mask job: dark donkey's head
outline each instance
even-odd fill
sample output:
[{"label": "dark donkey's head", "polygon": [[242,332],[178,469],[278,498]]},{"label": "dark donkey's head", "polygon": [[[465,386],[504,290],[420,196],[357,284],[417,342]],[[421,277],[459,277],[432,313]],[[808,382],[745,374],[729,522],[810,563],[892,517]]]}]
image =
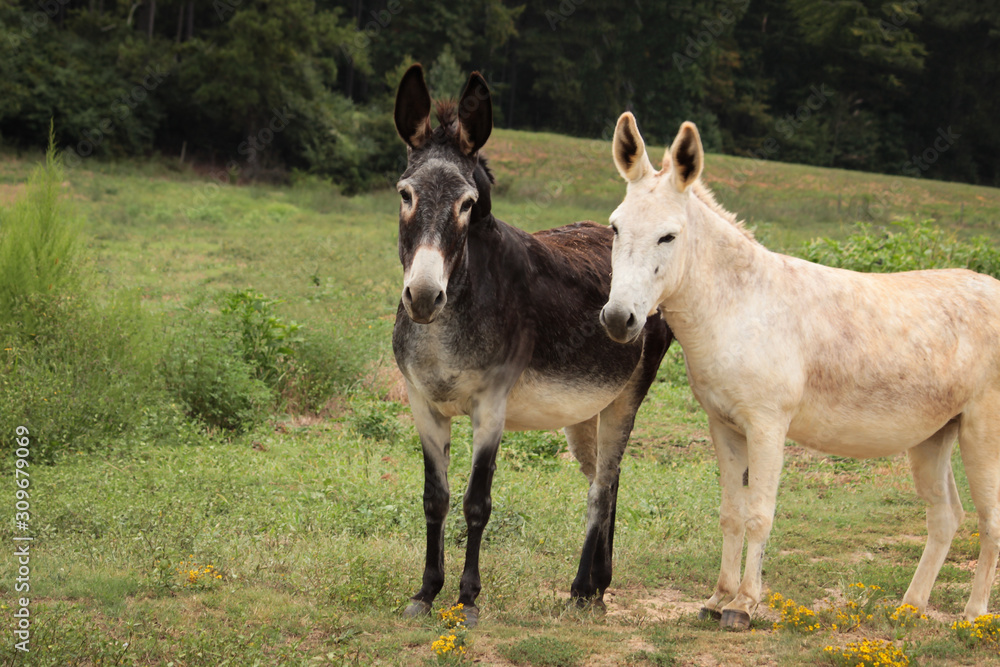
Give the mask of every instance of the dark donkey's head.
[{"label": "dark donkey's head", "polygon": [[408,165],[397,185],[401,198],[399,240],[399,255],[404,268],[403,305],[410,318],[417,323],[431,323],[446,305],[448,284],[454,269],[463,261],[469,228],[490,216],[490,188],[492,178],[477,151],[486,143],[492,129],[492,108],[489,90],[483,77],[477,73],[472,74],[458,103],[439,103],[436,109],[439,126],[431,130],[431,100],[420,65],[414,65],[404,75],[397,93],[394,115],[397,131],[407,145]]}]

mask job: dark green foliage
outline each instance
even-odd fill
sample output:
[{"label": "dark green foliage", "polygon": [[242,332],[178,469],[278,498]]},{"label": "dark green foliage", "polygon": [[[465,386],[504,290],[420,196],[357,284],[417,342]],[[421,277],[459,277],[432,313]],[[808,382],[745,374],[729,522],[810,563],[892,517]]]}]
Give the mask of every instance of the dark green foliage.
[{"label": "dark green foliage", "polygon": [[509,3],[499,0],[439,3],[428,0],[307,0],[128,3],[18,0],[0,6],[0,139],[19,146],[42,146],[50,120],[55,119],[58,142],[72,152],[73,168],[91,155],[137,154],[156,150],[212,163],[218,180],[281,178],[289,167],[328,176],[348,192],[393,184],[405,157],[389,116],[401,65],[422,61],[437,97],[456,97],[467,72],[482,71],[491,86],[497,125],[609,138],[616,118],[626,108],[636,112],[645,137],[654,147],[669,143],[683,119],[697,122],[708,151],[863,170],[1000,185],[1000,126],[992,120],[1000,103],[1000,9],[977,0],[884,3],[880,0],[744,0],[620,3],[603,0]]},{"label": "dark green foliage", "polygon": [[397,417],[398,405],[377,400],[372,397],[355,399],[352,403],[352,413],[348,420],[353,431],[362,438],[366,440],[381,441],[393,444],[399,439],[402,429]]},{"label": "dark green foliage", "polygon": [[302,340],[298,333],[301,326],[294,322],[285,322],[273,312],[273,307],[279,302],[249,288],[231,294],[226,297],[221,309],[222,315],[230,318],[240,334],[242,357],[255,371],[255,376],[270,387],[275,387],[285,378],[287,367],[295,355],[293,346]]},{"label": "dark green foliage", "polygon": [[259,368],[246,358],[246,348],[239,325],[233,318],[215,315],[201,310],[193,310],[176,324],[170,337],[171,343],[163,357],[162,370],[168,389],[184,407],[187,414],[210,427],[239,432],[249,430],[266,419],[275,399],[271,389],[259,376]]},{"label": "dark green foliage", "polygon": [[859,223],[855,231],[842,242],[823,237],[809,242],[800,255],[807,260],[831,266],[865,272],[894,272],[938,268],[966,268],[978,272],[1000,277],[1000,252],[990,238],[982,236],[962,241],[952,232],[936,226],[933,221],[916,222],[908,219],[893,224],[890,229],[878,228],[866,223]]}]

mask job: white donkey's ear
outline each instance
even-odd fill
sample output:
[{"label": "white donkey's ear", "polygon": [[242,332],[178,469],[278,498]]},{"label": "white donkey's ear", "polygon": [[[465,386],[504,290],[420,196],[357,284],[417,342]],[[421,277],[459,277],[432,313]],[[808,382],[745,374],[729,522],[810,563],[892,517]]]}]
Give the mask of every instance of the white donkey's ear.
[{"label": "white donkey's ear", "polygon": [[671,172],[670,176],[679,192],[683,192],[698,179],[702,171],[704,163],[704,152],[699,133],[695,124],[686,120],[682,125],[673,143],[664,158],[665,163],[669,157]]},{"label": "white donkey's ear", "polygon": [[629,112],[625,112],[620,117],[617,123],[613,140],[613,155],[616,166],[622,177],[629,182],[634,182],[639,180],[655,171],[648,157],[643,140],[638,130],[634,116]]}]

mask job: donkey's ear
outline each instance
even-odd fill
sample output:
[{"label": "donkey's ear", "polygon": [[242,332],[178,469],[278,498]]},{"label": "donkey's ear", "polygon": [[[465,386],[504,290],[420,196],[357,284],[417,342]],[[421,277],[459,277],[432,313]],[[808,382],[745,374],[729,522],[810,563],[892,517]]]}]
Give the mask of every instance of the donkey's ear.
[{"label": "donkey's ear", "polygon": [[407,70],[402,79],[397,92],[394,113],[395,126],[400,136],[407,145],[414,149],[419,148],[427,141],[431,133],[430,115],[431,107],[431,98],[425,82],[421,65],[415,64]]},{"label": "donkey's ear", "polygon": [[649,173],[653,173],[653,168],[646,152],[644,142],[638,130],[635,119],[631,112],[625,112],[620,117],[617,123],[613,140],[613,155],[616,167],[623,178],[630,182],[639,180]]},{"label": "donkey's ear", "polygon": [[689,121],[684,121],[670,149],[670,157],[673,169],[671,176],[678,191],[683,192],[698,179],[702,171],[704,163],[704,152],[699,133],[695,125]]},{"label": "donkey's ear", "polygon": [[458,111],[459,121],[459,142],[461,150],[467,155],[473,155],[487,142],[493,127],[492,105],[490,91],[484,78],[477,72],[473,72],[460,98]]}]

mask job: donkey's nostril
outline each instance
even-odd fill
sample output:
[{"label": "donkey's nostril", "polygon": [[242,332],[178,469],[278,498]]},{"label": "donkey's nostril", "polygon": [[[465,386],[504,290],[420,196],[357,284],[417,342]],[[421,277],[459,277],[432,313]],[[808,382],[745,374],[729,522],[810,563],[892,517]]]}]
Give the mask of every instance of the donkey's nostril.
[{"label": "donkey's nostril", "polygon": [[630,313],[629,317],[626,323],[626,328],[630,329],[635,325],[636,319],[634,313]]},{"label": "donkey's nostril", "polygon": [[404,301],[412,303],[412,296],[410,290],[408,286],[404,288],[403,297]]},{"label": "donkey's nostril", "polygon": [[445,297],[445,292],[440,290],[434,302],[435,307],[441,306],[444,301]]}]

